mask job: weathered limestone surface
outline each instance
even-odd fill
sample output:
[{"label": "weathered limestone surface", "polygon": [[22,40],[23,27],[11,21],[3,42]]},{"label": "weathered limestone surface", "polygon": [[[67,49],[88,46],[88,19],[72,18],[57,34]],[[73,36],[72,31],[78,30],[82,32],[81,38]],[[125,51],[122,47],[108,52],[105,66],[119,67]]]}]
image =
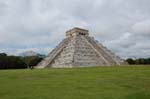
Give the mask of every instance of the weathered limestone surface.
[{"label": "weathered limestone surface", "polygon": [[55,67],[57,68],[62,67],[73,67],[90,66],[108,66],[117,65],[121,65],[125,63],[121,58],[117,56],[101,44],[99,43],[93,38],[89,36],[89,31],[84,29],[76,28],[74,28],[66,32],[66,37],[55,49],[51,51],[49,55],[37,65],[37,68]]}]

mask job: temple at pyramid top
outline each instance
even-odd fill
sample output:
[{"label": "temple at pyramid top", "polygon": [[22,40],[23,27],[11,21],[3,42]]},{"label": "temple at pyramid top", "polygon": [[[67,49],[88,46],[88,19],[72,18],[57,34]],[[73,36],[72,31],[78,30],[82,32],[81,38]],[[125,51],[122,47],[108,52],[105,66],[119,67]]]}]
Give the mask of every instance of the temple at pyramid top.
[{"label": "temple at pyramid top", "polygon": [[71,29],[66,32],[66,36],[69,37],[80,35],[88,36],[89,35],[89,31],[85,29],[81,29],[81,28],[76,27],[72,29]]},{"label": "temple at pyramid top", "polygon": [[68,67],[78,67],[99,66],[106,66],[121,65],[125,64],[125,61],[118,56],[113,53],[113,52],[109,50],[104,46],[92,37],[89,36],[89,31],[85,29],[78,28],[74,28],[69,30],[66,32],[66,38],[62,41],[49,53],[47,57],[40,62],[36,67],[37,68],[42,68],[53,67],[57,68]]}]

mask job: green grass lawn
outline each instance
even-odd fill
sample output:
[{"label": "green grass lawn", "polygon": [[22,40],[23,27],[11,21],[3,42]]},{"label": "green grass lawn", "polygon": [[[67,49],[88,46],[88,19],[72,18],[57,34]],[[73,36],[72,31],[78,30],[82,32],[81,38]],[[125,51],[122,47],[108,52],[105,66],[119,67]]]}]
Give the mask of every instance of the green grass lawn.
[{"label": "green grass lawn", "polygon": [[80,68],[74,68],[56,69],[52,68],[48,69],[20,70],[1,70],[0,73],[0,99],[150,99],[150,66],[126,66],[121,67],[114,66],[116,67],[102,67]]}]

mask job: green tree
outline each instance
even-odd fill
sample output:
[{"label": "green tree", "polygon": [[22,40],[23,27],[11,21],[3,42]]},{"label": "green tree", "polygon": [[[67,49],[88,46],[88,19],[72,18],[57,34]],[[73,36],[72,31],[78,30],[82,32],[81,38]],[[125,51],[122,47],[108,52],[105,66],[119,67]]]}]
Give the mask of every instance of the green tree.
[{"label": "green tree", "polygon": [[29,68],[36,66],[43,58],[36,56],[26,56],[28,57],[24,57],[23,59],[26,64],[28,67]]},{"label": "green tree", "polygon": [[131,59],[133,58],[128,58],[126,61],[130,64],[135,64],[135,60]]},{"label": "green tree", "polygon": [[15,56],[11,56],[1,55],[0,58],[0,69],[18,69],[27,68],[27,67],[24,61],[19,57]]},{"label": "green tree", "polygon": [[0,56],[7,56],[7,54],[5,53],[0,53]]}]

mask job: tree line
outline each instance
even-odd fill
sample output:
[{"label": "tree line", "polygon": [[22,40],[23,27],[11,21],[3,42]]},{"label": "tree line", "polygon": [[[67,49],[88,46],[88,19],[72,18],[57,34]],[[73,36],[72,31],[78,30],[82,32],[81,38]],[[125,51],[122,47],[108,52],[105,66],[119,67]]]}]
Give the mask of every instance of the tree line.
[{"label": "tree line", "polygon": [[127,62],[132,65],[146,65],[150,64],[150,58],[139,58],[137,59],[129,58],[125,60],[127,61]]},{"label": "tree line", "polygon": [[43,58],[44,57],[36,56],[28,56],[24,57],[18,56],[9,56],[5,53],[0,53],[0,69],[21,69],[30,68],[37,65]]},{"label": "tree line", "polygon": [[[43,57],[39,56],[41,55],[37,56],[28,56],[24,57],[18,56],[9,56],[5,53],[0,53],[0,69],[19,69],[32,68],[32,67],[37,65],[43,58]],[[146,65],[150,64],[150,58],[139,58],[137,59],[129,58],[125,60],[127,61],[127,62],[132,65]]]}]

